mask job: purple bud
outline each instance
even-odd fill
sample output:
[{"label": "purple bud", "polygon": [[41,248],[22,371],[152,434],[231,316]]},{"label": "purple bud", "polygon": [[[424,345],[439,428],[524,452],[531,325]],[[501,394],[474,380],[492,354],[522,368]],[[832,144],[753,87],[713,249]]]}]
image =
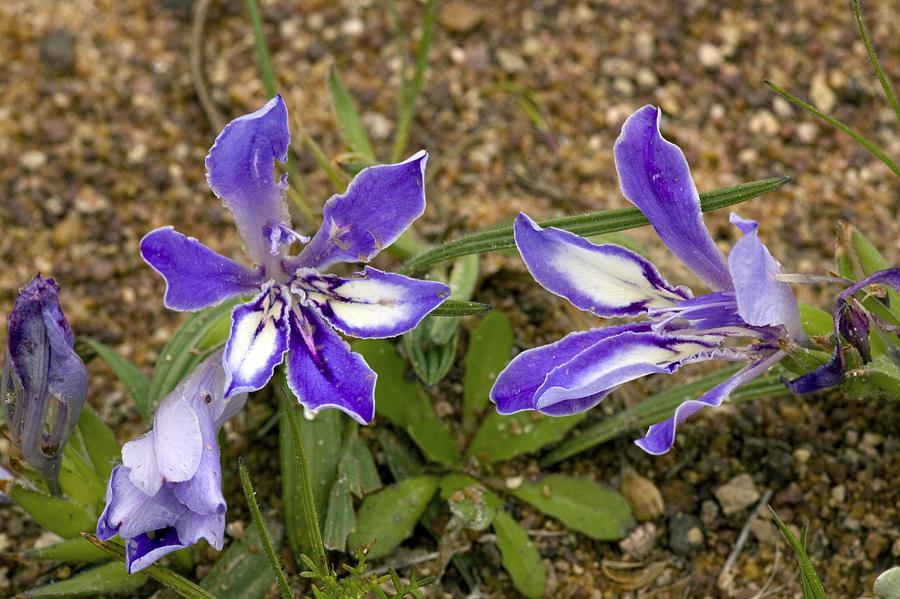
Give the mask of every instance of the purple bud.
[{"label": "purple bud", "polygon": [[59,494],[58,475],[64,446],[76,425],[87,394],[87,370],[73,348],[73,335],[58,302],[58,286],[54,280],[36,275],[26,287],[21,290],[8,319],[8,345],[0,386],[4,401],[3,406],[13,444],[20,450],[25,461],[40,472],[54,494]]},{"label": "purple bud", "polygon": [[869,332],[870,324],[866,311],[855,301],[838,300],[838,327],[841,335],[858,350],[865,364],[871,361],[871,351],[869,339]]}]

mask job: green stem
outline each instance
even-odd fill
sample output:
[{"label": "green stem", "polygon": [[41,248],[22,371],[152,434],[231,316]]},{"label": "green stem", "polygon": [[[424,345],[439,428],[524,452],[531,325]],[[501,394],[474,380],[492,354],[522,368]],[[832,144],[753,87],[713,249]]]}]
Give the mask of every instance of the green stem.
[{"label": "green stem", "polygon": [[765,81],[765,84],[778,94],[796,106],[805,110],[818,117],[834,127],[842,131],[851,137],[890,168],[900,178],[900,168],[879,148],[872,142],[842,122],[822,112],[812,105],[800,99],[781,87],[770,81]]},{"label": "green stem", "polygon": [[852,4],[855,18],[857,22],[861,38],[865,46],[869,60],[882,87],[886,97],[893,110],[898,119],[900,119],[900,104],[880,64],[866,26],[863,20],[861,8],[859,0],[852,0]]},{"label": "green stem", "polygon": [[243,458],[239,458],[239,471],[241,482],[250,512],[257,529],[258,536],[279,586],[283,599],[293,599],[294,595],[287,580],[266,527],[256,499],[256,494],[251,482],[247,468]]},{"label": "green stem", "polygon": [[297,456],[298,479],[301,486],[302,499],[301,504],[302,514],[305,524],[306,544],[314,554],[312,558],[320,567],[328,565],[315,506],[315,501],[309,467],[303,446],[298,418],[297,409],[286,392],[282,388],[279,393],[281,398],[283,412],[287,416],[294,446]]},{"label": "green stem", "polygon": [[414,74],[408,85],[401,86],[401,91],[399,100],[397,129],[392,150],[392,161],[396,162],[401,160],[408,144],[411,126],[415,111],[415,107],[423,82],[432,40],[437,12],[437,0],[428,0],[425,9],[425,16],[423,22],[423,30],[418,51],[416,57]]},{"label": "green stem", "polygon": [[[343,193],[346,189],[347,185],[346,181],[342,175],[334,165],[330,161],[320,147],[313,138],[304,132],[301,132],[302,142],[310,152],[318,166],[326,173],[337,193]],[[297,147],[293,144],[292,144],[295,153],[299,153]]]}]

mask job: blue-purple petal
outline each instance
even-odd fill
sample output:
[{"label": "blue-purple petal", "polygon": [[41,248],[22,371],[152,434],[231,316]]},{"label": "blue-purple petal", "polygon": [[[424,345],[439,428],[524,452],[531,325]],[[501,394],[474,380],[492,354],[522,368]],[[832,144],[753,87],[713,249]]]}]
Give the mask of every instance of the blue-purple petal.
[{"label": "blue-purple petal", "polygon": [[130,478],[129,468],[120,465],[114,468],[108,484],[105,508],[99,519],[97,533],[100,539],[107,540],[117,534],[124,538],[130,538],[146,532],[173,526],[185,513],[186,509],[165,486],[152,495],[147,494],[133,484]]},{"label": "blue-purple petal", "polygon": [[268,382],[288,349],[289,317],[292,301],[290,295],[283,286],[271,286],[264,289],[252,300],[235,308],[232,314],[231,332],[226,344],[223,360],[226,376],[226,397],[241,393],[259,390]]},{"label": "blue-purple petal", "polygon": [[129,574],[135,573],[154,563],[162,557],[185,547],[181,542],[174,527],[141,534],[126,540],[126,567]]},{"label": "blue-purple petal", "polygon": [[197,240],[174,231],[172,227],[163,227],[150,232],[142,240],[140,246],[142,258],[165,279],[166,285],[164,304],[169,309],[181,311],[192,311],[220,303],[232,297],[253,292],[264,282],[261,272],[246,267],[213,251]]},{"label": "blue-purple petal", "polygon": [[532,276],[546,289],[568,300],[578,308],[605,317],[631,316],[644,313],[649,309],[666,307],[691,296],[688,290],[671,286],[648,260],[625,248],[610,244],[598,245],[567,231],[553,228],[543,229],[525,214],[521,212],[515,222],[514,232],[516,245]]},{"label": "blue-purple petal", "polygon": [[527,410],[535,410],[535,393],[543,384],[550,372],[572,360],[575,356],[604,339],[626,332],[643,332],[651,330],[648,322],[599,328],[581,332],[573,332],[556,342],[527,350],[517,355],[498,376],[490,392],[490,399],[496,406],[498,413],[509,414]]},{"label": "blue-purple petal", "polygon": [[281,97],[276,95],[259,110],[231,121],[220,133],[206,158],[207,178],[210,187],[232,213],[249,255],[257,264],[264,265],[270,262],[269,242],[263,230],[266,225],[280,223],[290,227],[289,215],[282,195],[287,183],[282,180],[276,181],[274,171],[275,162],[285,162],[290,141],[287,109]]},{"label": "blue-purple petal", "polygon": [[745,367],[732,376],[694,400],[688,400],[679,405],[672,417],[651,426],[645,437],[634,442],[646,452],[653,455],[660,455],[669,451],[674,443],[677,425],[701,409],[708,407],[718,407],[734,390],[761,375],[784,357],[785,353],[777,351]]},{"label": "blue-purple petal", "polygon": [[346,192],[332,197],[325,203],[322,226],[292,264],[296,267],[323,269],[338,262],[368,262],[383,249],[390,245],[425,211],[424,173],[427,157],[426,152],[420,151],[402,163],[372,166],[360,171],[351,182]]},{"label": "blue-purple petal", "polygon": [[723,339],[718,336],[705,336],[685,334],[669,334],[663,335],[651,332],[624,332],[603,339],[576,355],[569,361],[550,371],[542,385],[535,392],[534,401],[535,409],[555,415],[573,414],[590,408],[621,384],[653,373],[672,374],[683,364],[703,359],[718,359],[715,351]]},{"label": "blue-purple petal", "polygon": [[362,424],[368,424],[374,416],[374,389],[377,376],[360,355],[352,352],[348,344],[336,333],[311,308],[297,307],[291,315],[290,350],[287,361],[287,382],[303,406],[312,411],[327,408],[334,408],[343,411]]},{"label": "blue-purple petal", "polygon": [[318,308],[321,315],[333,326],[345,334],[360,338],[381,338],[398,336],[416,327],[423,318],[450,296],[450,288],[441,282],[420,280],[367,267],[360,277],[343,278],[306,269],[299,272],[292,286],[295,293],[301,293]]},{"label": "blue-purple petal", "polygon": [[734,286],[739,315],[748,324],[754,326],[784,326],[791,340],[798,343],[805,343],[807,338],[800,321],[799,308],[795,297],[789,285],[776,279],[775,276],[783,273],[781,266],[759,239],[757,232],[758,226],[755,221],[745,220],[732,212],[731,220],[745,235],[733,246],[728,259],[729,268]]},{"label": "blue-purple petal", "polygon": [[699,197],[683,152],[675,145],[663,138],[659,129],[661,111],[656,107],[648,105],[639,109],[626,120],[614,148],[615,162],[623,194],[647,217],[661,239],[677,257],[715,291],[731,289],[732,285],[725,259],[713,240],[703,221]]}]

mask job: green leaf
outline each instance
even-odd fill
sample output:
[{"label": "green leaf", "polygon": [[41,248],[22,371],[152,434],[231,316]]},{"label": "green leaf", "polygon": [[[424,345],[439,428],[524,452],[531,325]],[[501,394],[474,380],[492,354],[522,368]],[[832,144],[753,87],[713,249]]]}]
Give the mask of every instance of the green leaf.
[{"label": "green leaf", "polygon": [[332,67],[328,74],[327,85],[329,95],[342,137],[353,151],[371,164],[378,162],[375,154],[359,115],[355,102],[339,78],[336,68]]},{"label": "green leaf", "polygon": [[356,531],[348,537],[348,545],[351,549],[377,541],[367,555],[371,560],[387,555],[412,533],[416,523],[423,513],[438,487],[438,478],[434,476],[421,476],[401,481],[365,498],[358,511]]},{"label": "green leaf", "polygon": [[[422,271],[439,262],[465,255],[503,250],[514,247],[512,223],[466,236],[431,249],[410,259],[404,264],[403,271],[408,274]],[[550,220],[541,222],[541,226],[551,226],[570,231],[584,237],[629,229],[650,224],[637,208],[624,208]],[[755,198],[780,187],[789,181],[789,176],[756,181],[700,194],[702,211],[707,212]]]},{"label": "green leaf", "polygon": [[596,540],[617,540],[625,537],[635,523],[630,507],[623,496],[590,480],[562,475],[548,475],[537,483],[525,482],[519,487],[509,490],[514,496],[562,522],[568,528],[582,533]]},{"label": "green leaf", "polygon": [[133,574],[128,574],[124,564],[119,562],[110,562],[105,564],[80,572],[70,578],[46,585],[26,592],[24,598],[31,599],[89,597],[96,597],[101,595],[125,593],[135,591],[147,582],[148,576],[140,572]]},{"label": "green leaf", "polygon": [[24,552],[21,557],[26,560],[49,561],[56,561],[74,563],[91,563],[109,560],[109,555],[86,540],[80,537],[68,539],[45,547]]},{"label": "green leaf", "polygon": [[894,567],[880,574],[875,581],[873,587],[873,592],[884,599],[900,599],[900,567]]},{"label": "green leaf", "polygon": [[[142,572],[186,599],[218,599],[206,590],[180,575],[158,564],[153,564],[145,568]],[[91,534],[82,534],[84,538],[103,550],[120,562],[124,563],[126,559],[125,547],[117,541],[101,541]]]},{"label": "green leaf", "polygon": [[[432,340],[432,326],[439,322],[447,322],[447,319],[436,320],[431,317],[426,317],[417,328],[403,335],[402,340],[404,348],[417,375],[426,385],[433,386],[442,380],[449,371],[455,360],[459,334],[459,327],[451,328],[451,336],[447,342],[438,344]],[[458,326],[458,319],[454,321]]]},{"label": "green leaf", "polygon": [[827,595],[806,551],[806,527],[799,540],[774,511],[770,508],[776,525],[795,555],[801,575],[801,582],[805,599],[825,599]]},{"label": "green leaf", "polygon": [[415,380],[410,380],[406,375],[407,364],[398,354],[394,345],[385,340],[373,339],[356,340],[352,345],[352,350],[363,356],[367,363],[378,375],[375,391],[375,402],[376,412],[398,427],[404,428],[411,423],[421,418],[434,418],[434,410],[422,386]]},{"label": "green leaf", "polygon": [[806,304],[799,304],[799,308],[801,323],[806,333],[811,336],[828,336],[832,334],[832,327],[833,323],[831,314],[817,307]]},{"label": "green leaf", "polygon": [[423,84],[425,71],[427,67],[437,13],[437,0],[427,0],[423,21],[422,32],[415,60],[414,74],[411,80],[406,80],[405,73],[401,74],[401,87],[398,102],[398,119],[392,152],[392,160],[396,162],[401,160],[408,144],[410,130],[415,112],[416,103]]},{"label": "green leaf", "polygon": [[764,81],[765,84],[776,93],[794,105],[814,115],[825,122],[848,135],[886,165],[898,176],[900,176],[900,167],[891,160],[885,152],[868,139],[857,132],[842,122],[824,113],[811,104],[800,99],[788,91],[770,81]]},{"label": "green leaf", "polygon": [[586,417],[586,413],[562,417],[547,416],[535,411],[527,411],[509,415],[502,415],[492,410],[484,420],[467,450],[467,457],[476,457],[483,462],[490,464],[506,460],[519,455],[535,452],[545,446],[560,440],[574,427]]},{"label": "green leaf", "polygon": [[544,596],[547,582],[547,573],[538,551],[525,530],[512,518],[504,512],[499,512],[495,515],[492,525],[497,538],[497,544],[502,556],[502,564],[509,574],[517,590],[530,599],[537,599]]},{"label": "green leaf", "polygon": [[77,538],[82,532],[95,530],[97,521],[96,516],[80,505],[60,497],[56,497],[14,485],[8,495],[21,507],[42,527],[64,538]]},{"label": "green leaf", "polygon": [[89,463],[90,459],[84,450],[80,435],[77,431],[70,438],[68,443],[63,447],[63,457],[58,479],[59,485],[67,499],[72,500],[91,510],[104,502],[106,490],[106,481],[101,479]]},{"label": "green leaf", "polygon": [[256,494],[249,477],[249,473],[243,458],[239,458],[238,463],[241,483],[254,526],[265,556],[269,563],[270,568],[279,586],[283,599],[293,599],[293,593],[285,575],[273,541],[264,521],[256,499]]},{"label": "green leaf", "polygon": [[355,530],[356,520],[350,489],[349,479],[345,476],[339,476],[331,490],[329,505],[323,528],[322,536],[324,545],[329,550],[345,551],[348,536]]},{"label": "green leaf", "polygon": [[[210,331],[222,331],[223,322],[230,323],[231,311],[241,298],[236,298],[193,314],[178,328],[160,354],[150,383],[147,406],[141,411],[145,414],[145,421],[150,419],[157,404],[167,394],[198,364],[212,351],[217,344],[209,345],[215,341],[209,337]],[[225,343],[223,337],[219,343]]]},{"label": "green leaf", "polygon": [[469,428],[478,414],[488,405],[490,391],[499,373],[509,362],[513,346],[513,336],[512,327],[508,317],[502,312],[495,311],[483,317],[471,334],[469,340],[469,348],[464,359],[463,396],[463,420],[465,428]]},{"label": "green leaf", "polygon": [[841,387],[846,394],[861,399],[885,395],[891,398],[900,398],[900,368],[886,355],[876,356],[868,363],[847,373],[847,377]]},{"label": "green leaf", "polygon": [[135,402],[144,419],[147,420],[148,395],[150,387],[150,378],[130,362],[118,354],[115,350],[96,340],[87,339],[87,343],[110,368],[116,376],[123,384]]},{"label": "green leaf", "polygon": [[409,425],[407,431],[412,439],[429,460],[446,465],[458,464],[462,457],[458,447],[447,429],[436,418],[420,419]]},{"label": "green leaf", "polygon": [[[264,599],[272,585],[273,579],[259,541],[255,525],[251,523],[245,530],[242,538],[232,542],[200,582],[200,586],[212,593],[220,599]],[[269,520],[268,525],[276,551],[281,549],[282,527],[277,521]]]},{"label": "green leaf", "polygon": [[429,314],[429,316],[438,317],[458,317],[482,314],[488,311],[492,308],[489,304],[471,301],[465,301],[448,299]]},{"label": "green leaf", "polygon": [[[305,418],[299,418],[301,437],[308,463],[316,510],[323,521],[329,506],[329,499],[337,474],[341,451],[341,434],[342,422],[340,413],[335,410],[321,410],[312,421]],[[295,555],[300,555],[304,550],[303,544],[305,521],[302,508],[303,496],[301,484],[298,479],[297,454],[294,447],[288,419],[281,406],[281,416],[279,420],[279,434],[282,493],[284,504],[284,521],[290,545]]]},{"label": "green leaf", "polygon": [[383,428],[379,428],[375,431],[382,449],[387,465],[394,480],[400,481],[423,473],[424,468],[412,449],[404,443],[393,433]]},{"label": "green leaf", "polygon": [[[637,429],[642,429],[670,417],[683,401],[695,398],[737,372],[741,366],[731,366],[712,373],[690,382],[671,387],[648,397],[639,403],[602,420],[586,428],[577,435],[571,435],[563,442],[547,454],[540,462],[541,466],[548,466],[624,434]],[[783,369],[761,377],[735,391],[729,399],[730,404],[752,399],[758,397],[786,395],[789,391],[778,379]]]},{"label": "green leaf", "polygon": [[112,431],[102,420],[94,409],[90,405],[85,405],[79,417],[78,425],[84,445],[96,473],[105,481],[109,478],[114,464],[120,453],[119,445]]},{"label": "green leaf", "polygon": [[358,431],[359,425],[353,422],[350,426],[339,468],[340,476],[347,480],[348,487],[352,494],[360,498],[369,493],[380,489],[382,485],[374,460],[368,447],[359,436]]},{"label": "green leaf", "polygon": [[[473,295],[479,275],[479,255],[470,255],[454,262],[452,266],[448,283],[451,290],[450,300],[461,301],[469,300]],[[460,322],[454,319],[430,319],[430,341],[438,345],[442,345],[450,343],[459,328]]]},{"label": "green leaf", "polygon": [[884,73],[879,61],[873,44],[862,16],[862,11],[859,0],[852,0],[852,4],[854,12],[854,16],[871,65],[882,87],[884,93],[888,102],[898,119],[900,119],[900,103],[889,81]]}]

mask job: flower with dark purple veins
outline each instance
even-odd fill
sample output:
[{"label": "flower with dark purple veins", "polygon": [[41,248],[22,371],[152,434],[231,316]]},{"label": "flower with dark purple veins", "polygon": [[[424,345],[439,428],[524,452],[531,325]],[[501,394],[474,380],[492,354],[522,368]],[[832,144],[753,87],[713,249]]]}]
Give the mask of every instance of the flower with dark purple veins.
[{"label": "flower with dark purple veins", "polygon": [[124,445],[122,449],[123,463],[114,468],[108,484],[105,508],[98,521],[97,538],[107,541],[117,535],[125,540],[127,570],[131,573],[141,570],[167,554],[205,539],[218,550],[223,547],[226,505],[221,489],[221,470],[217,433],[222,424],[243,407],[246,393],[227,398],[224,394],[225,377],[221,350],[209,357],[160,402],[150,431]]},{"label": "flower with dark purple veins", "polygon": [[8,319],[8,343],[0,387],[3,398],[3,407],[12,442],[21,452],[25,461],[40,472],[53,494],[59,494],[58,477],[64,446],[76,425],[87,395],[88,376],[84,364],[73,349],[74,337],[61,309],[58,299],[58,286],[54,280],[37,275],[21,290]]},{"label": "flower with dark purple veins", "polygon": [[[602,317],[647,316],[639,322],[572,333],[555,343],[521,352],[498,377],[490,395],[502,415],[530,409],[557,416],[579,413],[596,405],[619,385],[652,373],[672,374],[683,365],[706,360],[746,361],[750,364],[698,398],[681,403],[673,417],[651,426],[646,436],[636,442],[646,452],[658,455],[666,452],[673,446],[677,424],[704,407],[718,407],[735,389],[763,373],[785,356],[778,344],[780,338],[806,344],[797,303],[788,285],[775,279],[782,269],[757,236],[757,223],[731,215],[731,221],[743,234],[726,260],[703,223],[699,197],[682,150],[662,137],[659,130],[660,110],[647,105],[628,117],[613,150],[623,195],[646,216],[663,242],[680,261],[708,284],[712,292],[695,297],[687,287],[670,285],[651,262],[626,248],[610,244],[596,245],[574,234],[554,228],[541,228],[525,214],[518,215],[514,230],[516,244],[529,271],[544,288],[570,301],[576,307]],[[746,340],[740,344],[725,341],[736,338]]]},{"label": "flower with dark purple veins", "polygon": [[[262,389],[286,355],[287,381],[303,405],[312,411],[328,407],[342,410],[361,423],[368,423],[374,415],[375,374],[333,329],[354,337],[371,338],[393,337],[409,331],[449,296],[449,287],[439,282],[419,280],[367,267],[355,277],[343,278],[323,271],[340,262],[367,262],[397,239],[425,209],[424,172],[427,156],[423,150],[400,164],[371,166],[359,172],[343,194],[335,195],[325,203],[322,226],[311,239],[293,231],[284,198],[285,177],[276,182],[273,163],[286,161],[289,143],[288,116],[284,103],[279,95],[255,112],[235,119],[222,130],[206,158],[208,184],[233,215],[248,254],[257,267],[249,268],[218,254],[195,240],[166,227],[151,231],[141,242],[142,257],[166,279],[165,305],[172,310],[198,310],[236,296],[254,294],[253,298],[233,310],[231,331],[224,353],[226,395]],[[306,245],[297,255],[287,253],[295,240]]]},{"label": "flower with dark purple veins", "polygon": [[[793,391],[799,393],[808,393],[840,385],[845,380],[847,367],[842,344],[842,338],[846,340],[858,350],[864,363],[868,363],[872,358],[869,342],[870,316],[854,299],[855,294],[869,286],[879,284],[889,286],[900,293],[900,267],[875,272],[852,285],[840,293],[833,307],[833,330],[834,348],[831,358],[818,368],[785,383]],[[894,359],[900,367],[900,348],[885,337],[888,347],[888,355]],[[898,328],[882,322],[876,322],[875,326],[884,328],[900,334]]]}]

